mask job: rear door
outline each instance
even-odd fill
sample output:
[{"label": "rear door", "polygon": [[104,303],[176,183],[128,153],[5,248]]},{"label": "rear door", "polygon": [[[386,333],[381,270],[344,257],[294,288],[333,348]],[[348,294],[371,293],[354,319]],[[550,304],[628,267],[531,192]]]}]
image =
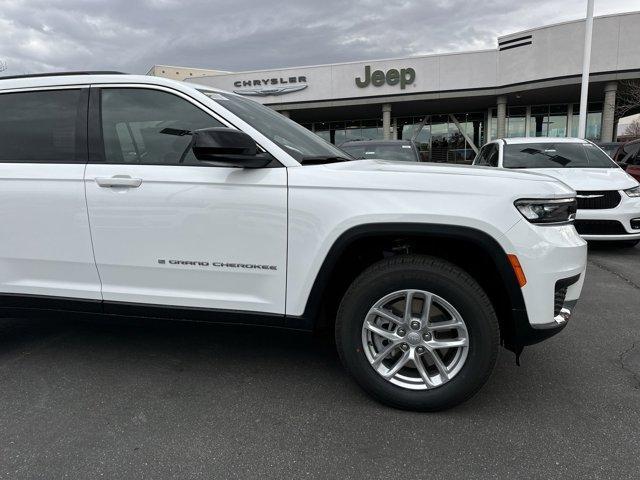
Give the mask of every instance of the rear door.
[{"label": "rear door", "polygon": [[[102,280],[105,311],[120,312],[145,305],[275,313],[284,314],[286,268],[287,176],[285,168],[246,169],[208,165],[197,161],[190,150],[190,136],[174,133],[229,125],[205,107],[182,93],[162,87],[133,85],[93,87],[91,93],[92,157],[86,173],[86,190],[96,262]],[[151,311],[145,306],[142,313]]]},{"label": "rear door", "polygon": [[0,218],[3,224],[3,233],[0,237],[0,291],[2,295],[2,306],[21,305],[36,307],[62,297],[81,299],[89,302],[65,302],[64,308],[99,308],[100,284],[92,252],[83,178],[87,159],[87,124],[88,88],[73,87],[9,92],[0,92]]}]

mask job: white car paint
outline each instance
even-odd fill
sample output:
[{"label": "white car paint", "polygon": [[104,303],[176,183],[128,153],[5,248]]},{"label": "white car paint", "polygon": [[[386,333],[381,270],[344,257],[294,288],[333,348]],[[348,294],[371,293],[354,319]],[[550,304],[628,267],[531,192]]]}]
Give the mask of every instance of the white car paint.
[{"label": "white car paint", "polygon": [[[505,253],[519,256],[529,283],[522,289],[531,326],[547,326],[554,321],[553,296],[555,281],[578,274],[581,279],[568,290],[567,301],[579,298],[586,264],[586,244],[569,225],[536,226],[525,220],[512,203],[519,198],[562,198],[575,195],[572,189],[558,180],[533,173],[446,165],[398,163],[368,160],[304,167],[279,146],[213,99],[196,90],[193,85],[147,76],[97,75],[80,77],[44,77],[1,81],[0,94],[18,91],[52,89],[68,86],[123,86],[166,90],[194,104],[225,124],[243,130],[285,167],[255,170],[233,168],[120,164],[63,165],[0,164],[0,191],[3,197],[3,218],[13,220],[11,234],[0,238],[1,261],[0,291],[133,303],[285,314],[295,317],[302,314],[324,259],[336,238],[353,226],[386,222],[441,224],[468,227],[486,233],[500,245]],[[158,261],[171,259],[269,264],[276,270],[229,271],[223,267],[203,270],[189,264],[165,265]],[[118,176],[141,180],[137,188],[102,188],[98,181]]]},{"label": "white car paint", "polygon": [[[624,240],[640,240],[640,231],[632,229],[630,223],[632,219],[640,218],[640,197],[630,197],[624,193],[624,190],[636,187],[640,184],[623,170],[615,165],[612,160],[612,168],[538,168],[516,169],[521,171],[533,172],[550,176],[559,180],[578,192],[601,191],[615,190],[619,192],[621,197],[620,205],[611,209],[578,209],[576,220],[613,220],[621,222],[627,233],[623,235],[582,235],[587,240],[605,240],[609,241]],[[498,169],[504,169],[504,145],[516,144],[521,145],[532,143],[592,143],[586,140],[571,138],[522,137],[518,138],[497,139],[488,143],[495,144],[499,149]],[[478,155],[473,163],[478,162]]]}]

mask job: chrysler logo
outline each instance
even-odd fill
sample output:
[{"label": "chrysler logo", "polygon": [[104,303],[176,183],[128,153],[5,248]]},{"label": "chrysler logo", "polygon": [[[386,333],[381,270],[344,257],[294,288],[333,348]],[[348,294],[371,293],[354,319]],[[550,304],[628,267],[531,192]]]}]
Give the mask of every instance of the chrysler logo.
[{"label": "chrysler logo", "polygon": [[306,76],[294,76],[296,77],[278,78],[270,78],[234,81],[234,85],[237,89],[232,91],[237,94],[251,96],[260,96],[281,95],[302,90],[308,87]]}]

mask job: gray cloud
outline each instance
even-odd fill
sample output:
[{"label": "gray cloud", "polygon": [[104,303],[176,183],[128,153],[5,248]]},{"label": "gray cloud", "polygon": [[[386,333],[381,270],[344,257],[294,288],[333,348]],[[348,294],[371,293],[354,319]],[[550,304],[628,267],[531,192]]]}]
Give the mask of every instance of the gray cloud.
[{"label": "gray cloud", "polygon": [[[111,69],[144,74],[154,63],[231,70],[245,70],[403,56],[448,51],[494,48],[496,36],[540,25],[583,17],[587,0],[491,0],[479,2],[464,0],[299,0],[295,1],[217,0],[209,1],[141,0],[2,0],[0,11],[0,59],[7,62],[7,74],[60,70]],[[596,15],[640,9],[640,0],[609,0],[596,2]]]}]

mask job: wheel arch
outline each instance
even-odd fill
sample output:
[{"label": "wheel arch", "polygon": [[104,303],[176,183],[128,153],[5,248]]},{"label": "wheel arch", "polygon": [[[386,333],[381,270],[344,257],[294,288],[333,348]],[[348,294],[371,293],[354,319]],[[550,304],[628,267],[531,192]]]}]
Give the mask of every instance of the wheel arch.
[{"label": "wheel arch", "polygon": [[[523,340],[521,333],[530,329],[523,296],[515,274],[506,253],[496,239],[487,233],[471,227],[441,224],[389,223],[369,223],[353,227],[341,234],[330,248],[317,274],[307,299],[303,317],[315,330],[323,326],[323,314],[328,307],[330,315],[330,296],[336,294],[332,289],[337,289],[337,295],[340,299],[340,283],[358,273],[357,268],[348,270],[343,276],[344,264],[352,262],[354,252],[371,247],[385,258],[390,252],[379,252],[381,246],[391,247],[389,241],[393,239],[410,241],[415,249],[412,253],[420,253],[443,257],[469,271],[489,294],[499,319],[503,345],[516,352],[521,344],[536,343]],[[498,285],[487,285],[485,279],[490,279]],[[464,248],[458,258],[455,248]],[[363,263],[365,269],[370,258]]]}]

